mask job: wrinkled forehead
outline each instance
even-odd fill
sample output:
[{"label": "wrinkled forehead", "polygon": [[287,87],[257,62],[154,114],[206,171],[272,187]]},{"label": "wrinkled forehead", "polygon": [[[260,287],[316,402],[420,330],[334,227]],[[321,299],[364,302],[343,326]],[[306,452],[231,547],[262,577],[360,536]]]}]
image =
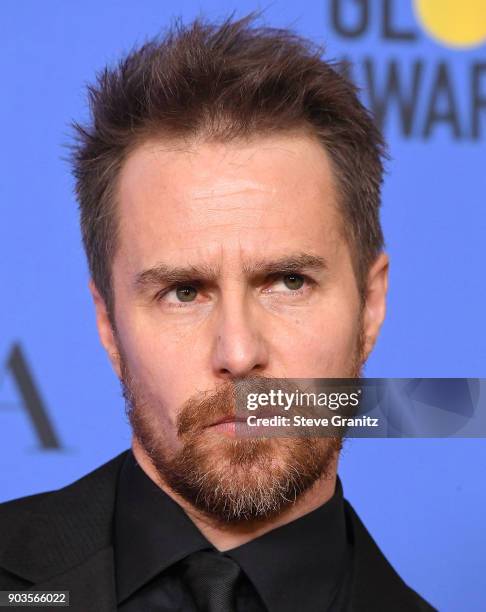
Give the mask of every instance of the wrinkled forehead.
[{"label": "wrinkled forehead", "polygon": [[238,255],[247,263],[252,254],[260,258],[265,251],[272,249],[280,254],[290,251],[335,249],[339,236],[340,217],[336,203],[336,190],[332,167],[327,153],[317,140],[304,134],[291,134],[224,143],[151,140],[141,145],[127,158],[120,174],[117,191],[117,213],[119,225],[119,248],[123,255],[134,263],[147,265],[153,257],[204,258],[210,252],[231,258]]}]

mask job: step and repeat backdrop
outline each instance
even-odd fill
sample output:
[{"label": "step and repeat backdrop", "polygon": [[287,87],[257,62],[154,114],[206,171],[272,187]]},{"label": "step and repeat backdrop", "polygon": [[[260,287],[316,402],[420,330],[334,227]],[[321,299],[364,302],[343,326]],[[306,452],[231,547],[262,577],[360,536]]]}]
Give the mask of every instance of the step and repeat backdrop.
[{"label": "step and repeat backdrop", "polygon": [[[486,377],[486,237],[486,2],[476,0],[307,0],[297,3],[279,0],[267,4],[242,0],[230,6],[227,0],[182,0],[176,4],[154,0],[16,2],[7,0],[0,7],[1,72],[0,221],[0,501],[64,486],[130,446],[130,435],[119,384],[98,341],[67,155],[71,138],[70,121],[87,119],[85,86],[100,68],[166,27],[176,16],[188,21],[201,14],[218,21],[234,12],[237,17],[263,8],[262,22],[272,26],[289,27],[325,46],[327,59],[348,60],[348,70],[385,133],[390,153],[383,196],[382,218],[391,267],[387,319],[365,373],[368,377]],[[344,490],[377,541],[404,579],[442,611],[485,610],[486,531],[485,438],[443,438],[432,439],[351,439],[345,444],[340,469]]]}]

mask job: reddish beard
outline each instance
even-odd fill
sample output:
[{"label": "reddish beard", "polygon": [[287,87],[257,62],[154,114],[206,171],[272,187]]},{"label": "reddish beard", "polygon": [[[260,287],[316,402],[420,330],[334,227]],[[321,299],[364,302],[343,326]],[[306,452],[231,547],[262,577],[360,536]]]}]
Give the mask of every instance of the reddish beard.
[{"label": "reddish beard", "polygon": [[[311,437],[243,438],[231,437],[214,432],[211,427],[216,421],[236,415],[236,397],[251,384],[270,379],[253,378],[224,382],[216,390],[192,397],[184,404],[177,418],[177,434],[182,447],[177,451],[170,451],[158,422],[156,406],[144,398],[128,369],[126,361],[120,349],[121,382],[129,419],[135,436],[154,467],[161,481],[191,505],[212,519],[224,524],[263,520],[276,516],[292,504],[318,481],[334,475],[338,455],[342,447],[342,437]],[[361,333],[347,378],[357,378],[361,375],[363,338]]]}]

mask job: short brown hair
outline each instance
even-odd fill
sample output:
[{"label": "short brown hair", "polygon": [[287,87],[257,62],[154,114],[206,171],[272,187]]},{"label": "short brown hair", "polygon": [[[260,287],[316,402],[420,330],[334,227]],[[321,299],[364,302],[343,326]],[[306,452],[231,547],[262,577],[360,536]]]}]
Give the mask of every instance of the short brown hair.
[{"label": "short brown hair", "polygon": [[239,20],[228,19],[218,26],[199,19],[186,26],[177,21],[169,31],[128,54],[113,68],[105,68],[97,77],[96,83],[88,87],[91,121],[85,126],[74,123],[77,138],[73,148],[72,161],[80,212],[82,236],[91,275],[106,304],[111,316],[114,312],[111,267],[117,246],[116,181],[127,153],[150,136],[185,137],[193,135],[222,140],[301,128],[311,129],[328,151],[337,180],[339,201],[359,288],[362,293],[367,270],[383,247],[383,236],[379,219],[380,195],[383,172],[384,142],[369,113],[358,100],[356,86],[341,73],[339,65],[322,60],[323,49],[288,30],[255,26],[255,14]]}]

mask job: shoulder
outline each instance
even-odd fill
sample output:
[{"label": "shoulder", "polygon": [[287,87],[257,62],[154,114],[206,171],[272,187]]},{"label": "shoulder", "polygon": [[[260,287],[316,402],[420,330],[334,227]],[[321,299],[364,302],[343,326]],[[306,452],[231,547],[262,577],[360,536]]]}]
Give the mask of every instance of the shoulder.
[{"label": "shoulder", "polygon": [[28,496],[0,503],[0,549],[2,544],[12,532],[12,527],[19,523],[43,501],[54,492],[44,492],[37,494]]},{"label": "shoulder", "polygon": [[0,521],[18,518],[28,512],[36,509],[40,507],[42,503],[48,500],[56,501],[55,496],[66,498],[77,497],[84,492],[91,489],[106,485],[117,473],[126,455],[129,451],[124,452],[73,482],[57,490],[43,492],[7,501],[0,504]]},{"label": "shoulder", "polygon": [[[32,495],[13,500],[0,504],[0,560],[4,553],[8,550],[9,544],[16,535],[22,532],[22,525],[29,521],[29,518],[38,506],[40,504],[53,493],[48,492]],[[0,583],[4,583],[1,567],[4,564],[0,562]]]},{"label": "shoulder", "polygon": [[126,451],[72,483],[60,489],[19,498],[0,504],[0,556],[9,548],[13,541],[18,545],[30,538],[40,539],[41,533],[58,534],[58,538],[65,531],[73,533],[77,531],[95,533],[95,527],[103,522],[107,524],[114,503],[116,483],[119,470],[128,451]]}]

